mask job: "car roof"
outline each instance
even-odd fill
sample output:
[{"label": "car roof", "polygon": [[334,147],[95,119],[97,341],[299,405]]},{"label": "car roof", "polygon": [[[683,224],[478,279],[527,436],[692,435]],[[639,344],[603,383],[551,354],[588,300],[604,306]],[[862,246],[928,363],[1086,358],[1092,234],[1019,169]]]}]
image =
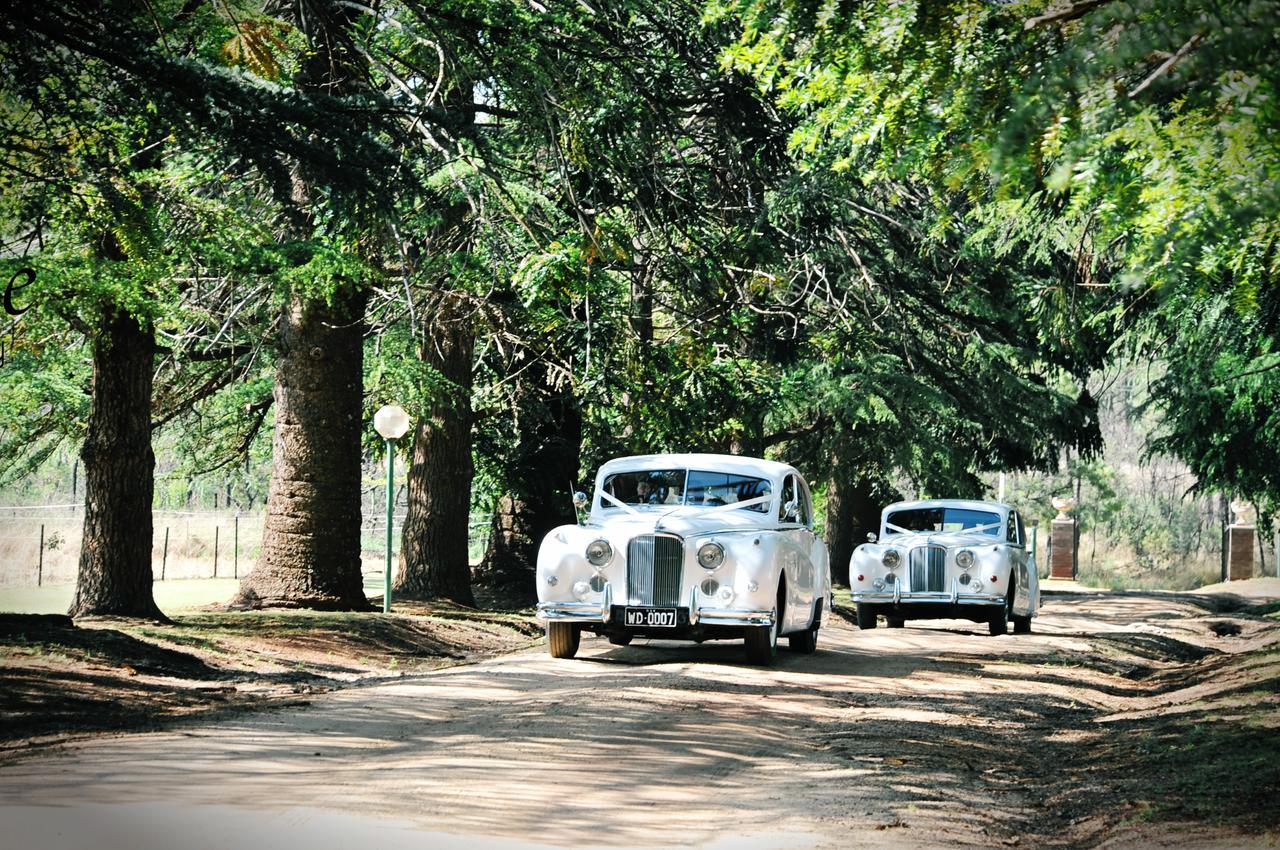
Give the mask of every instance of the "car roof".
[{"label": "car roof", "polygon": [[950,507],[963,509],[995,511],[1005,515],[1014,509],[1010,505],[991,500],[936,499],[926,500],[905,501],[890,504],[883,509],[885,515],[892,511],[926,508]]},{"label": "car roof", "polygon": [[638,470],[672,468],[688,468],[706,471],[724,471],[773,478],[779,478],[790,472],[797,472],[794,467],[784,463],[757,458],[736,455],[701,453],[672,453],[628,456],[612,459],[601,466],[598,475],[601,480],[604,475],[623,470]]}]

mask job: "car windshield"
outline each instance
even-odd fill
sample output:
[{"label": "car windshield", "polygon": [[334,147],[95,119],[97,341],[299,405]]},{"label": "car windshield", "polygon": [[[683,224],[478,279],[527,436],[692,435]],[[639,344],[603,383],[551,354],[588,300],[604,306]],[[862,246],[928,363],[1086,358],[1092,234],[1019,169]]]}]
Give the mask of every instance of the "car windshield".
[{"label": "car windshield", "polygon": [[[714,507],[770,496],[771,486],[768,480],[739,474],[679,469],[624,471],[607,476],[602,483],[602,492],[628,506],[693,506]],[[743,509],[765,514],[770,507],[766,499],[743,507]],[[605,510],[621,508],[611,499],[601,497],[600,506]]]},{"label": "car windshield", "polygon": [[886,519],[886,533],[895,533],[925,531],[950,532],[972,529],[991,536],[999,536],[1001,521],[998,513],[967,508],[947,507],[931,507],[910,509],[891,512]]}]

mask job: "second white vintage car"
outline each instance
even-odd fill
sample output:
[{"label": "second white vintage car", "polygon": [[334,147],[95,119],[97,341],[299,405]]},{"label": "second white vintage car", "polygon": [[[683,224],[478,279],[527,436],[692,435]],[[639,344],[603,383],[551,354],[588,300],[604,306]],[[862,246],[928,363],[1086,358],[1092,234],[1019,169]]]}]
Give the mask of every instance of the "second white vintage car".
[{"label": "second white vintage car", "polygon": [[831,583],[826,544],[813,532],[810,491],[801,474],[787,464],[745,457],[708,454],[668,454],[626,457],[609,461],[599,469],[586,523],[557,527],[541,542],[537,562],[538,617],[546,622],[550,654],[561,659],[576,655],[582,630],[605,636],[614,644],[627,645],[636,636],[690,640],[743,639],[750,662],[764,664],[773,660],[779,635],[788,637],[792,651],[813,653],[823,617],[830,611]]},{"label": "second white vintage car", "polygon": [[1016,634],[1029,633],[1040,603],[1037,570],[1028,550],[1022,519],[1011,506],[991,501],[934,500],[892,503],[882,512],[880,537],[857,547],[850,562],[851,597],[856,604],[859,628],[875,629],[878,614],[892,627],[901,627],[907,619],[956,618],[988,623],[991,635],[1005,634],[1011,620]]}]

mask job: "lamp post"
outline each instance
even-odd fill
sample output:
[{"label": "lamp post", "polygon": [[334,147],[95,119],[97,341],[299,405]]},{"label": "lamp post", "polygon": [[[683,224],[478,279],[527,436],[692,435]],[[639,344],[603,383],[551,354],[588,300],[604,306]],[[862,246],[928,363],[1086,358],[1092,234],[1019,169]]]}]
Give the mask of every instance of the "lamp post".
[{"label": "lamp post", "polygon": [[389,405],[381,407],[374,415],[374,429],[385,439],[387,451],[387,485],[386,516],[387,524],[385,554],[384,589],[384,613],[390,613],[391,600],[394,488],[394,442],[409,430],[410,421],[406,412],[399,405]]}]

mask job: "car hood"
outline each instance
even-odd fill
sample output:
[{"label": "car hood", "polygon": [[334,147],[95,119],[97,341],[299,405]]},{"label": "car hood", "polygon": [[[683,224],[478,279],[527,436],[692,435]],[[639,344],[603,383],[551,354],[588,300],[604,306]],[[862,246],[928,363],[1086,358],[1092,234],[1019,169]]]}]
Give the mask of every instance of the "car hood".
[{"label": "car hood", "polygon": [[878,540],[879,544],[888,547],[907,549],[927,545],[932,545],[950,548],[969,546],[974,547],[978,546],[997,545],[1003,542],[999,537],[981,533],[963,532],[917,532],[919,533],[893,534]]},{"label": "car hood", "polygon": [[696,507],[681,506],[662,509],[643,509],[637,514],[621,513],[593,521],[590,525],[605,532],[629,538],[640,534],[669,533],[684,537],[721,533],[757,531],[772,527],[770,515],[751,512],[744,509],[712,509]]}]

